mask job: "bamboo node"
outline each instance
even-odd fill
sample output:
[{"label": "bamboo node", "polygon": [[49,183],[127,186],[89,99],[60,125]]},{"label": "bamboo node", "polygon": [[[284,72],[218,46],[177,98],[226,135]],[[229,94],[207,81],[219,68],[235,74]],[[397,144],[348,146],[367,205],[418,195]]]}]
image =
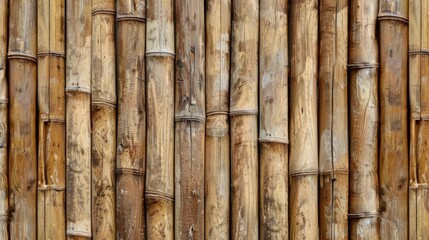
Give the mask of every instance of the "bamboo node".
[{"label": "bamboo node", "polygon": [[208,111],[210,112],[206,112],[206,116],[221,115],[228,115],[228,112],[226,111]]},{"label": "bamboo node", "polygon": [[362,62],[358,63],[352,63],[347,65],[348,69],[357,69],[374,68],[379,68],[379,64],[377,63],[371,63]]},{"label": "bamboo node", "polygon": [[340,174],[349,175],[349,170],[347,169],[332,169],[330,170],[320,171],[319,174],[320,175],[324,176],[322,175]]},{"label": "bamboo node", "polygon": [[300,170],[290,171],[289,176],[290,177],[294,177],[309,176],[316,175],[316,177],[319,173],[319,170],[317,169],[310,169],[306,170]]},{"label": "bamboo node", "polygon": [[421,49],[417,50],[410,50],[408,53],[408,55],[429,55],[429,49]]},{"label": "bamboo node", "polygon": [[91,93],[91,89],[86,87],[74,86],[67,86],[65,90],[67,92],[78,92]]},{"label": "bamboo node", "polygon": [[38,191],[46,191],[50,190],[59,191],[65,191],[65,187],[64,186],[54,185],[49,185],[43,184],[38,187]]},{"label": "bamboo node", "polygon": [[409,21],[407,17],[398,15],[396,14],[384,13],[380,13],[378,16],[378,20],[380,21],[389,20],[398,21],[403,23],[408,24]]},{"label": "bamboo node", "polygon": [[141,22],[145,23],[146,22],[146,18],[142,16],[130,15],[117,15],[116,20],[117,22],[122,21],[134,21]]},{"label": "bamboo node", "polygon": [[17,52],[10,52],[8,55],[8,59],[12,59],[25,60],[31,61],[37,63],[37,57],[33,55],[25,53]]},{"label": "bamboo node", "polygon": [[9,216],[6,212],[6,214],[0,214],[0,222],[9,222],[10,218],[9,220]]},{"label": "bamboo node", "polygon": [[376,218],[380,215],[377,213],[363,212],[361,213],[356,213],[348,214],[349,219],[354,219],[371,218]]},{"label": "bamboo node", "polygon": [[8,98],[3,98],[5,99],[0,99],[0,104],[7,104],[8,102]]},{"label": "bamboo node", "polygon": [[148,191],[145,191],[145,196],[148,200],[150,198],[157,199],[164,199],[169,201],[174,202],[174,195],[157,191],[153,191],[152,190]]},{"label": "bamboo node", "polygon": [[126,174],[131,174],[137,176],[142,176],[146,173],[143,172],[145,171],[141,169],[127,168],[117,168],[119,169],[115,169],[117,170],[115,171],[117,175]]},{"label": "bamboo node", "polygon": [[116,15],[116,14],[115,10],[109,9],[94,9],[92,12],[92,16],[104,14],[109,15]]},{"label": "bamboo node", "polygon": [[263,143],[276,143],[289,144],[289,140],[287,138],[271,137],[261,137],[257,139],[260,141],[258,142]]},{"label": "bamboo node", "polygon": [[425,183],[419,183],[411,185],[410,185],[409,189],[429,189],[429,185]]},{"label": "bamboo node", "polygon": [[65,119],[64,118],[52,117],[48,114],[45,113],[41,114],[40,120],[44,122],[61,123],[65,123]]},{"label": "bamboo node", "polygon": [[37,53],[37,57],[50,56],[58,57],[63,58],[67,57],[66,56],[64,52],[52,51],[45,51],[43,52],[39,52]]},{"label": "bamboo node", "polygon": [[175,53],[170,51],[148,51],[145,53],[146,57],[152,57],[150,56],[161,57],[159,56],[166,57],[173,57],[173,58],[175,57]]},{"label": "bamboo node", "polygon": [[66,233],[67,236],[77,236],[88,237],[92,237],[91,232],[84,231],[74,230],[70,230],[68,229]]},{"label": "bamboo node", "polygon": [[92,104],[95,105],[104,105],[110,107],[117,108],[117,106],[116,101],[114,101],[106,99],[96,98],[92,98]]},{"label": "bamboo node", "polygon": [[245,115],[257,115],[258,113],[258,109],[245,109],[241,110],[231,110],[229,114],[230,116]]},{"label": "bamboo node", "polygon": [[176,116],[175,119],[176,122],[182,122],[180,121],[187,122],[200,122],[204,123],[205,121],[205,117],[190,115],[184,115],[180,116]]}]

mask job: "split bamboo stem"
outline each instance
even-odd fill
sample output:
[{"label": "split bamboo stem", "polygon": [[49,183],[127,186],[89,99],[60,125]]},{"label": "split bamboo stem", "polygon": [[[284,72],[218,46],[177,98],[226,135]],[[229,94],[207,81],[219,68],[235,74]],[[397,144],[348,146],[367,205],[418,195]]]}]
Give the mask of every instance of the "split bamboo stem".
[{"label": "split bamboo stem", "polygon": [[318,51],[318,1],[314,0],[306,0],[304,1],[292,0],[291,5],[291,21],[289,26],[291,30],[291,60],[290,133],[290,151],[289,172],[290,182],[289,211],[290,239],[319,239],[318,216],[318,166],[317,99],[317,91],[316,87],[317,81]]},{"label": "split bamboo stem", "polygon": [[38,165],[38,211],[37,209],[38,218],[37,222],[38,226],[37,234],[39,239],[66,239],[65,206],[65,90],[65,0],[59,0],[52,1],[46,0],[38,0],[38,17],[37,21],[38,25],[38,70],[39,142]]},{"label": "split bamboo stem", "polygon": [[66,180],[67,234],[69,239],[91,238],[91,124],[90,115],[91,69],[91,0],[73,1],[75,0],[66,0],[67,17],[66,22],[67,35],[66,42],[67,46],[66,65],[66,131],[67,135],[66,140]]},{"label": "split bamboo stem", "polygon": [[288,142],[288,38],[288,13],[288,0],[280,0],[278,1],[260,1],[259,62],[259,96],[260,118],[259,131],[260,157],[260,239],[288,239]]},{"label": "split bamboo stem", "polygon": [[10,213],[10,239],[36,239],[37,235],[36,197],[37,193],[37,140],[36,133],[37,129],[36,125],[37,74],[37,60],[36,56],[37,46],[37,1],[19,0],[10,1],[9,36],[9,50],[8,54],[9,64],[9,119],[12,119],[9,123],[10,148],[9,153],[9,187],[10,185],[9,199],[10,209],[14,209]]},{"label": "split bamboo stem", "polygon": [[146,58],[147,96],[147,153],[145,198],[146,203],[147,239],[174,239],[174,41],[173,0],[148,0],[147,5]]},{"label": "split bamboo stem", "polygon": [[116,94],[115,29],[116,25],[115,20],[115,0],[92,0],[92,43],[91,84],[92,88],[91,105],[91,115],[92,129],[91,133],[92,149],[92,227],[92,235],[94,239],[115,239],[115,172],[116,150],[116,111],[117,103]]},{"label": "split bamboo stem", "polygon": [[175,239],[204,239],[204,172],[205,126],[205,51],[204,20],[204,1],[183,0],[185,1],[175,1],[175,46],[176,50],[175,89],[175,200]]},{"label": "split bamboo stem", "polygon": [[319,24],[319,142],[319,205],[320,239],[348,239],[348,217],[349,163],[348,136],[348,132],[347,69],[348,23],[348,0],[322,0],[319,7],[320,11]]},{"label": "split bamboo stem", "polygon": [[206,194],[205,211],[205,239],[229,239],[230,233],[230,159],[229,119],[228,117],[229,107],[230,55],[231,21],[231,0],[210,0],[207,2],[206,19],[206,84],[206,115],[207,121],[206,125],[205,168],[205,190]]},{"label": "split bamboo stem", "polygon": [[8,26],[8,0],[0,0],[0,240],[9,240],[8,225],[9,220],[8,187],[8,140],[8,85],[6,73],[7,56]]},{"label": "split bamboo stem", "polygon": [[118,64],[118,113],[116,179],[116,239],[145,239],[144,189],[146,130],[145,85],[145,49],[146,19],[145,11],[146,9],[146,1],[142,0],[117,0],[117,41]]}]

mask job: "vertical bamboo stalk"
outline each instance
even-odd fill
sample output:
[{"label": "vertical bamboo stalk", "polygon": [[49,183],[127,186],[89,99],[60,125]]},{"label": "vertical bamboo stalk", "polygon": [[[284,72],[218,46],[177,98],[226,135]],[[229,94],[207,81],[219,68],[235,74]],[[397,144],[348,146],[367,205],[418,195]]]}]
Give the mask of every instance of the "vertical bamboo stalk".
[{"label": "vertical bamboo stalk", "polygon": [[73,1],[75,0],[66,0],[67,17],[66,22],[67,35],[66,42],[67,46],[66,67],[66,135],[66,183],[67,230],[68,239],[91,238],[91,136],[90,103],[91,81],[91,0]]},{"label": "vertical bamboo stalk", "polygon": [[210,0],[207,2],[206,17],[206,84],[206,115],[207,121],[206,126],[205,167],[205,239],[229,239],[230,233],[230,166],[230,156],[229,121],[228,117],[229,105],[230,57],[231,19],[231,0]]},{"label": "vertical bamboo stalk", "polygon": [[142,0],[117,0],[117,15],[116,19],[118,27],[117,29],[118,75],[118,113],[116,179],[116,239],[144,239],[145,235],[144,210],[144,186],[146,134],[145,85],[145,50],[146,14],[145,16],[146,1]]},{"label": "vertical bamboo stalk", "polygon": [[204,239],[204,165],[205,121],[205,51],[204,20],[204,1],[183,0],[185,1],[175,1],[175,46],[176,50],[175,75],[175,186],[175,239]]},{"label": "vertical bamboo stalk", "polygon": [[260,118],[259,131],[260,153],[260,239],[288,239],[288,142],[288,38],[287,24],[288,16],[288,0],[280,0],[278,1],[260,1],[259,62],[259,96]]},{"label": "vertical bamboo stalk", "polygon": [[10,96],[9,109],[10,144],[9,157],[9,183],[10,189],[9,202],[11,211],[10,220],[10,239],[36,239],[37,229],[36,223],[37,219],[36,213],[37,169],[36,107],[37,91],[37,61],[36,57],[37,45],[37,0],[15,0],[10,2],[9,34],[9,50],[8,54],[9,64],[9,92]]},{"label": "vertical bamboo stalk", "polygon": [[8,14],[8,0],[0,0],[0,240],[9,240],[8,227],[9,218],[8,189],[8,165],[7,161],[8,153],[8,85],[6,75],[7,52]]},{"label": "vertical bamboo stalk", "polygon": [[347,79],[348,14],[348,0],[320,0],[319,33],[319,136],[319,205],[320,239],[348,239],[348,200],[349,178],[348,124]]},{"label": "vertical bamboo stalk", "polygon": [[291,23],[290,21],[291,32],[291,95],[290,99],[291,103],[290,111],[291,116],[290,121],[290,158],[289,165],[290,187],[289,213],[290,235],[290,239],[301,239],[305,238],[314,239],[318,239],[319,235],[318,222],[318,173],[317,118],[317,92],[316,88],[317,80],[318,53],[317,49],[318,45],[318,1],[314,0],[306,0],[304,1],[292,0],[291,5]]},{"label": "vertical bamboo stalk", "polygon": [[174,239],[174,37],[173,4],[173,0],[148,0],[147,6],[146,56],[147,98],[147,151],[146,180],[145,195],[146,203],[147,239]]},{"label": "vertical bamboo stalk", "polygon": [[64,90],[65,86],[65,0],[59,0],[52,1],[42,0],[38,0],[38,81],[39,131],[38,176],[38,208],[37,212],[38,216],[38,239],[65,239],[66,235],[65,210],[65,94]]},{"label": "vertical bamboo stalk", "polygon": [[115,31],[115,0],[92,0],[92,41],[91,84],[92,88],[91,105],[91,115],[92,129],[91,133],[92,149],[92,225],[92,235],[94,239],[115,239],[115,172],[116,150],[116,107],[117,103],[116,98]]}]

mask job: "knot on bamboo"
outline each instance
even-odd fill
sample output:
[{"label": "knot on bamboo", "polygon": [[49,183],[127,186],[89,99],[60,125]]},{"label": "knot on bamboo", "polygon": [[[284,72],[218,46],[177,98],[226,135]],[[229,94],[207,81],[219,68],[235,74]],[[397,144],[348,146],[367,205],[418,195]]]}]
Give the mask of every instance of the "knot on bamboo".
[{"label": "knot on bamboo", "polygon": [[115,169],[117,170],[115,171],[117,175],[127,174],[131,174],[137,176],[141,176],[145,175],[145,174],[144,170],[139,169],[127,168],[117,168],[119,169]]},{"label": "knot on bamboo", "polygon": [[332,170],[327,170],[321,171],[320,170],[319,175],[323,176],[324,175],[334,175],[338,174],[349,175],[349,170],[347,169],[330,169]]},{"label": "knot on bamboo", "polygon": [[164,57],[173,58],[175,57],[175,53],[170,51],[146,51],[145,56],[148,57]]},{"label": "knot on bamboo", "polygon": [[290,178],[295,177],[309,176],[316,175],[316,176],[319,175],[319,170],[317,169],[307,169],[303,170],[300,170],[290,171],[289,176]]},{"label": "knot on bamboo", "polygon": [[402,16],[394,13],[380,13],[378,16],[378,20],[380,21],[384,21],[386,20],[402,22],[403,23],[408,24],[409,22],[408,18],[406,16]]},{"label": "knot on bamboo", "polygon": [[7,56],[8,56],[8,59],[26,60],[36,63],[37,63],[37,57],[34,55],[22,52],[9,52]]},{"label": "knot on bamboo", "polygon": [[116,20],[117,22],[124,21],[134,21],[139,22],[146,23],[146,18],[144,16],[132,15],[117,15]]},{"label": "knot on bamboo", "polygon": [[54,51],[42,51],[37,53],[37,57],[43,57],[50,56],[62,58],[65,58],[66,56],[64,52]]},{"label": "knot on bamboo", "polygon": [[418,55],[429,55],[429,49],[420,49],[418,50],[410,50],[408,53],[409,56]]},{"label": "knot on bamboo", "polygon": [[174,202],[174,195],[162,192],[156,191],[150,190],[152,191],[146,191],[145,193],[145,197],[148,199],[164,199],[168,201]]},{"label": "knot on bamboo", "polygon": [[92,16],[104,14],[105,15],[116,15],[116,13],[114,9],[93,9],[92,12]]},{"label": "knot on bamboo", "polygon": [[379,64],[377,63],[358,62],[356,63],[351,63],[347,65],[347,67],[349,70],[356,69],[360,69],[375,68],[379,68]]},{"label": "knot on bamboo", "polygon": [[94,98],[93,96],[92,100],[92,104],[95,105],[103,105],[108,107],[117,108],[117,104],[116,101],[108,100],[110,99],[98,98]]},{"label": "knot on bamboo", "polygon": [[355,219],[372,218],[378,218],[379,214],[375,212],[371,213],[372,212],[364,212],[360,213],[354,213],[348,214],[348,218],[351,219]]},{"label": "knot on bamboo", "polygon": [[258,109],[244,109],[240,110],[231,110],[229,114],[231,116],[248,115],[257,115],[258,113]]},{"label": "knot on bamboo", "polygon": [[287,138],[271,137],[262,137],[258,138],[258,140],[260,143],[274,143],[289,144],[289,140]]}]

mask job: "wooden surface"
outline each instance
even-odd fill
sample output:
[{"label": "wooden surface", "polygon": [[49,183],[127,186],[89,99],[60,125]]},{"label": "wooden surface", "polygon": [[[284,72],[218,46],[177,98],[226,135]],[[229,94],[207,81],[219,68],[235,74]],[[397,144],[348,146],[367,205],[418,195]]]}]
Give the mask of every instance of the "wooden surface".
[{"label": "wooden surface", "polygon": [[8,141],[8,133],[9,129],[8,118],[8,84],[6,70],[7,63],[8,29],[8,0],[2,0],[0,3],[0,240],[7,240],[9,235],[8,230],[9,215],[8,190],[8,152],[9,146]]}]

